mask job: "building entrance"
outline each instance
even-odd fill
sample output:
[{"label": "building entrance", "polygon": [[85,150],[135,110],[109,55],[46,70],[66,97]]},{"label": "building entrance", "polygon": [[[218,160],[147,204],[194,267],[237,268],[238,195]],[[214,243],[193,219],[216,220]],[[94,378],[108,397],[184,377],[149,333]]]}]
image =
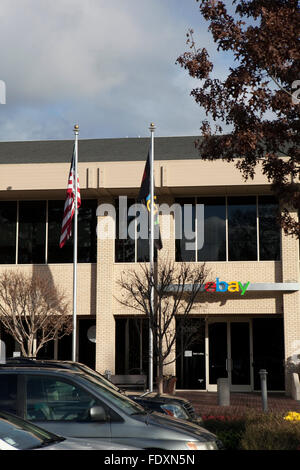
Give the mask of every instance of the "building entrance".
[{"label": "building entrance", "polygon": [[231,391],[251,392],[260,389],[260,382],[259,369],[266,369],[268,373],[267,382],[269,391],[284,391],[284,346],[283,321],[282,317],[263,318],[218,318],[205,319],[191,319],[191,327],[198,332],[194,342],[188,347],[183,347],[183,340],[177,339],[177,352],[179,356],[176,363],[177,388],[186,389],[217,391],[217,378],[228,378]]},{"label": "building entrance", "polygon": [[240,321],[214,321],[208,323],[208,378],[207,389],[211,391],[216,391],[218,378],[228,378],[231,390],[234,391],[251,391],[253,388],[252,359],[253,355],[251,337],[251,327],[250,320]]}]

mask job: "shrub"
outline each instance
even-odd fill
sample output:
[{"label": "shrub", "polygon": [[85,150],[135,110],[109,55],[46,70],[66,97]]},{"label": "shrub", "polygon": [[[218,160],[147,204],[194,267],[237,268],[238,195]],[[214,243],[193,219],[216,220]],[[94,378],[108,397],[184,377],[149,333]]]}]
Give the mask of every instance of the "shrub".
[{"label": "shrub", "polygon": [[224,448],[228,450],[232,450],[239,449],[241,440],[245,430],[245,418],[241,417],[228,415],[224,415],[218,416],[208,415],[210,416],[202,416],[203,422],[203,426],[208,430],[215,434],[222,441]]},{"label": "shrub", "polygon": [[248,450],[300,450],[300,422],[285,420],[282,415],[276,415],[269,413],[268,414],[262,415],[255,420],[249,420],[246,425],[245,431],[240,443],[241,449]]},{"label": "shrub", "polygon": [[224,415],[212,415],[202,416],[204,427],[215,434],[223,443],[225,449],[230,450],[300,450],[300,422],[297,413],[291,412],[285,415],[281,414],[249,412],[242,416],[226,414]]}]

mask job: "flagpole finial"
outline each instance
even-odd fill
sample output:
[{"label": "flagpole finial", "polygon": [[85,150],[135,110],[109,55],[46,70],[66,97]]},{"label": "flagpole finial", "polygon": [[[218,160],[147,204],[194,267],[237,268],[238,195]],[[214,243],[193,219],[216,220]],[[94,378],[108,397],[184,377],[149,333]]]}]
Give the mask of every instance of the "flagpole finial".
[{"label": "flagpole finial", "polygon": [[150,123],[150,127],[149,128],[152,133],[156,128],[154,124],[155,123]]}]

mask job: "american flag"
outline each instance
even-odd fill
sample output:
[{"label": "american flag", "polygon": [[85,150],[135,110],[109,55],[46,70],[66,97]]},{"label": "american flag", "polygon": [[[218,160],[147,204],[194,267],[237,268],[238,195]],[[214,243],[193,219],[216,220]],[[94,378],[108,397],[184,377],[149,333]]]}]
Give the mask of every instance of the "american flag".
[{"label": "american flag", "polygon": [[[67,195],[64,207],[64,213],[61,232],[60,243],[60,248],[62,248],[66,242],[70,237],[72,233],[72,220],[74,215],[75,209],[75,180],[74,176],[75,172],[75,147],[74,145],[70,170],[69,174],[67,191]],[[79,183],[78,174],[77,176],[77,208],[81,207],[81,200]]]}]

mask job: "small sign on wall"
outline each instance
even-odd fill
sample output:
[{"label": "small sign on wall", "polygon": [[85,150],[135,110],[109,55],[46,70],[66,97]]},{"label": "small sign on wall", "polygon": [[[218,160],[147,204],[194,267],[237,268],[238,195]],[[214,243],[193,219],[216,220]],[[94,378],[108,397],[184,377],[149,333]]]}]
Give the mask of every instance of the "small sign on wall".
[{"label": "small sign on wall", "polygon": [[184,351],[184,357],[192,357],[193,356],[193,352],[189,350],[185,350],[187,351]]}]

